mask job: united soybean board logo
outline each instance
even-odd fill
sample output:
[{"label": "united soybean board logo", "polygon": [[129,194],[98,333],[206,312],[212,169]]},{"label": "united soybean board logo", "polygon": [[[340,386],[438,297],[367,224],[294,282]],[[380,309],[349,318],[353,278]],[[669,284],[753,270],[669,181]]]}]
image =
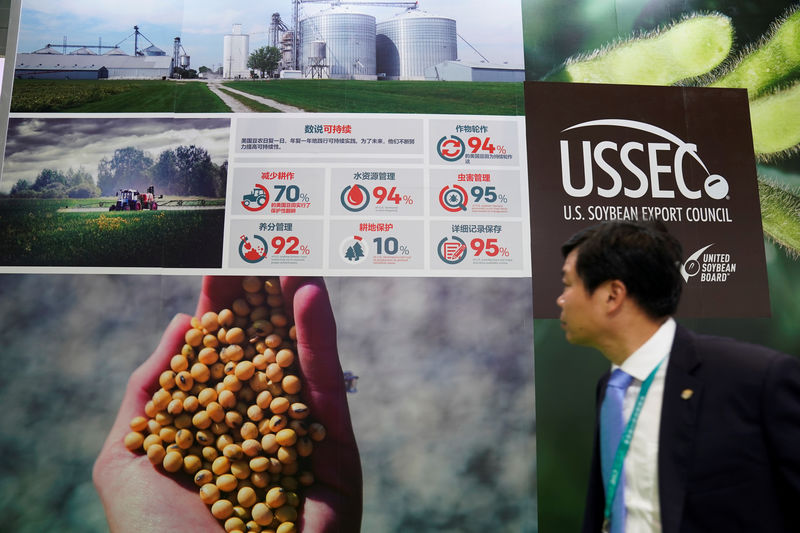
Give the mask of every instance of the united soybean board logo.
[{"label": "united soybean board logo", "polygon": [[441,158],[447,161],[452,162],[460,160],[464,155],[466,151],[465,144],[462,139],[452,134],[450,137],[444,136],[440,138],[437,144],[437,152]]},{"label": "united soybean board logo", "polygon": [[688,283],[690,279],[699,275],[699,281],[705,283],[709,282],[714,283],[725,282],[736,272],[737,264],[731,260],[731,255],[728,253],[706,253],[707,250],[713,246],[713,243],[700,248],[690,255],[681,267],[680,272],[685,281]]}]

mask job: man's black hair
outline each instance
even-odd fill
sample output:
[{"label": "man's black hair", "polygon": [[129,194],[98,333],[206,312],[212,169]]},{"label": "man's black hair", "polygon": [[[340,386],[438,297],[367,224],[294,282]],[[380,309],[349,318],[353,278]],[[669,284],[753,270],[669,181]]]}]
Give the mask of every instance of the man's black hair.
[{"label": "man's black hair", "polygon": [[576,272],[590,294],[607,280],[619,280],[623,282],[629,294],[651,318],[661,318],[674,314],[679,303],[682,287],[680,268],[682,257],[681,243],[669,233],[665,225],[660,221],[646,222],[610,221],[591,226],[575,234],[562,245],[561,251],[565,258],[572,250],[577,249]]}]

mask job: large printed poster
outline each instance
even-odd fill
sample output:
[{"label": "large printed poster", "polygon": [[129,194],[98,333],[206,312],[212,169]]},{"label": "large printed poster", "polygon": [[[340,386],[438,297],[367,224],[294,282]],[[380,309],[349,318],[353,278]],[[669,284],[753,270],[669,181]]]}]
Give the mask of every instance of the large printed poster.
[{"label": "large printed poster", "polygon": [[[360,523],[362,531],[536,531],[536,467],[529,231],[524,133],[522,31],[517,1],[502,2],[491,17],[465,2],[395,2],[366,6],[285,1],[266,4],[197,2],[69,3],[23,0],[13,67],[14,81],[0,189],[1,303],[9,334],[2,334],[2,385],[0,504],[9,530],[105,531],[111,529],[221,531],[246,524],[247,531],[273,531],[285,521],[315,532],[320,502],[337,501],[340,524]],[[302,339],[324,338],[333,324],[320,299],[294,297],[295,316],[309,300],[313,326],[298,317],[299,363],[284,372],[302,376],[300,393],[281,378],[274,405],[245,395],[207,430],[233,435],[223,425],[259,426],[261,450],[280,432],[281,414],[288,413],[296,445],[282,432],[280,448],[268,461],[245,462],[229,447],[231,467],[222,475],[223,447],[215,432],[216,463],[201,428],[183,453],[186,412],[218,415],[228,393],[199,409],[209,393],[186,385],[205,378],[199,352],[213,374],[212,351],[176,346],[173,316],[233,300],[235,281],[202,279],[201,275],[283,275],[286,295],[301,276],[324,275],[336,329],[338,353],[312,366]],[[176,379],[150,383],[149,393],[180,390],[146,427],[150,446],[155,422],[165,456],[157,466],[158,447],[129,452],[123,435],[143,426],[111,425],[130,403],[129,379],[144,376],[151,352],[166,358],[161,368]],[[252,312],[272,311],[269,327],[253,318],[244,343],[256,367],[268,356],[266,327],[281,330],[281,299],[270,293]],[[353,445],[340,446],[351,427],[307,392],[320,385],[319,374],[336,375],[340,364],[343,379],[325,381],[350,419],[360,466],[352,461]],[[325,440],[300,422],[300,399],[312,406],[309,420],[327,419]],[[206,475],[214,469],[221,503],[214,506]],[[184,456],[183,478],[169,475],[176,453]],[[280,485],[288,496],[268,496],[271,485]],[[242,454],[256,453],[253,442],[241,442]],[[313,476],[305,501],[295,496]],[[233,345],[217,328],[214,342]],[[426,42],[402,41],[409,30]]]},{"label": "large printed poster", "polygon": [[[661,113],[675,112],[686,128],[708,128],[708,139],[721,140],[734,131],[724,126],[737,115],[750,124],[749,131],[741,132],[753,138],[747,155],[756,161],[739,165],[729,176],[750,175],[751,185],[758,188],[768,289],[751,308],[751,299],[730,300],[729,308],[714,316],[730,316],[737,309],[763,316],[754,310],[768,297],[770,318],[681,319],[682,323],[697,331],[728,336],[765,345],[796,355],[800,352],[800,337],[795,326],[800,312],[795,297],[800,271],[797,259],[799,214],[797,188],[800,181],[798,79],[797,47],[798,5],[792,1],[633,1],[578,0],[567,2],[522,0],[527,81],[561,84],[594,84],[600,94],[608,91],[597,84],[638,85],[644,92],[622,89],[615,95],[623,101],[616,114],[633,121],[647,122],[647,115],[637,116],[645,95],[667,85],[677,94],[686,86],[690,95],[746,89],[745,109],[735,112],[720,111],[699,123],[691,113],[680,116],[685,104],[670,105],[660,96],[653,105]],[[541,531],[579,531],[586,493],[595,418],[595,389],[598,377],[608,369],[608,362],[596,353],[567,344],[557,319],[535,320],[537,419],[538,525]],[[572,124],[558,128],[555,156],[561,139],[573,148],[574,185],[579,186],[583,175],[578,141],[592,141],[592,149],[603,141],[614,141],[607,126],[589,126],[560,132]],[[587,206],[613,206],[620,202],[595,195],[588,201],[584,198],[567,201],[540,199],[546,210],[579,206],[584,220],[557,218],[567,224],[589,223]],[[703,224],[686,234],[686,261],[708,245],[713,245],[695,257],[699,267],[707,254],[712,254],[714,239],[691,246],[731,222],[714,222],[706,233]],[[546,251],[534,246],[534,280],[537,275],[536,260],[557,272],[562,260],[555,241]],[[534,196],[538,186],[562,189],[560,167],[552,176],[530,176],[532,183],[543,177],[545,182],[532,187]],[[702,282],[700,271],[688,281],[709,290],[706,306],[717,305],[712,282]],[[554,297],[534,293],[534,308],[555,310]],[[741,243],[753,236],[732,231],[725,238]],[[599,159],[613,161],[613,151],[606,149]],[[595,164],[595,176],[609,178],[602,168]],[[712,261],[715,270],[731,268],[720,261]],[[660,206],[677,207],[679,203],[661,199]],[[704,146],[697,142],[697,154],[705,161]],[[540,104],[545,113],[556,114],[560,111]],[[761,255],[761,249],[753,248],[749,261]],[[741,150],[728,153],[732,160],[742,155]],[[632,139],[617,143],[620,151]],[[607,111],[598,105],[596,112],[604,116]],[[725,256],[710,255],[708,259],[729,259]],[[594,101],[576,103],[584,109]],[[536,280],[545,285],[559,280]],[[563,93],[579,94],[579,87]],[[680,231],[681,222],[670,226]],[[529,148],[529,161],[536,158]],[[537,119],[528,112],[528,122]],[[574,110],[563,108],[565,116]],[[608,180],[601,187],[608,190]]]},{"label": "large printed poster", "polygon": [[[125,396],[128,380],[153,351],[175,313],[195,313],[205,274],[324,276],[338,333],[338,362],[347,380],[336,384],[346,401],[362,471],[336,458],[321,467],[351,490],[362,479],[361,531],[576,531],[580,525],[591,451],[596,378],[609,366],[600,356],[566,344],[557,320],[533,318],[534,308],[554,307],[553,296],[531,292],[533,264],[561,262],[556,234],[544,249],[531,246],[529,193],[541,184],[527,165],[535,150],[528,136],[524,86],[576,84],[620,97],[629,85],[736,95],[731,117],[707,116],[701,126],[709,131],[734,122],[734,137],[751,136],[752,147],[737,146],[757,189],[763,239],[747,260],[766,272],[769,294],[757,290],[757,316],[767,307],[771,318],[680,319],[697,331],[734,336],[798,355],[800,348],[799,212],[798,4],[781,0],[570,0],[370,2],[275,1],[263,6],[244,2],[138,2],[134,4],[13,0],[5,57],[6,78],[15,78],[0,100],[10,104],[0,190],[0,303],[6,327],[0,337],[0,505],[7,530],[108,531],[113,512],[102,503],[97,489],[122,506],[141,483],[128,469],[101,469],[96,486],[91,471]],[[171,495],[188,495],[191,511],[181,512],[152,485],[143,494],[164,505],[132,510],[136,531],[191,517],[173,528],[218,531],[226,520],[247,516],[238,509],[217,524],[191,477],[179,484],[141,455],[126,451],[119,427],[109,440],[116,456],[133,461]],[[547,206],[577,225],[592,207],[609,219],[622,204],[555,202]],[[731,264],[700,229],[690,238],[704,241],[690,251],[722,269]],[[570,136],[573,170],[581,164],[580,142],[596,140]],[[238,483],[245,503],[263,476]],[[247,529],[274,529],[272,509]],[[746,241],[760,241],[755,226],[746,225]],[[683,107],[675,119],[693,119]]]}]

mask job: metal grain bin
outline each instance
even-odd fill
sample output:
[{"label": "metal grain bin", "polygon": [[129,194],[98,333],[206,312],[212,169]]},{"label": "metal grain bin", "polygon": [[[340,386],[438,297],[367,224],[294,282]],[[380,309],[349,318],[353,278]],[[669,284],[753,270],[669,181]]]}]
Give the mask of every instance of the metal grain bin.
[{"label": "metal grain bin", "polygon": [[327,70],[329,78],[372,80],[376,79],[376,22],[373,16],[355,12],[346,6],[338,6],[308,17],[300,22],[300,59],[301,69],[308,75],[307,70],[314,62],[309,58],[319,58],[319,42],[325,43]]},{"label": "metal grain bin", "polygon": [[388,20],[377,24],[376,50],[377,72],[385,74],[387,79],[416,80],[425,79],[425,69],[440,62],[457,59],[457,37],[455,20],[416,10],[410,10],[399,14]]}]

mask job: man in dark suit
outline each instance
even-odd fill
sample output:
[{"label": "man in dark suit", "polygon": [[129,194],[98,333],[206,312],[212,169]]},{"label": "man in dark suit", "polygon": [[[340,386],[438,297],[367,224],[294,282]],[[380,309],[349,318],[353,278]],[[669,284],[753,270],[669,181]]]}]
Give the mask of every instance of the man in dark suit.
[{"label": "man in dark suit", "polygon": [[600,380],[597,390],[598,419],[583,531],[595,533],[603,531],[635,533],[722,532],[800,532],[800,359],[765,348],[722,338],[698,335],[680,326],[671,317],[677,308],[682,286],[679,270],[682,256],[681,244],[660,224],[606,222],[577,233],[564,244],[563,291],[558,300],[567,341],[596,348],[612,363],[612,370]]}]

